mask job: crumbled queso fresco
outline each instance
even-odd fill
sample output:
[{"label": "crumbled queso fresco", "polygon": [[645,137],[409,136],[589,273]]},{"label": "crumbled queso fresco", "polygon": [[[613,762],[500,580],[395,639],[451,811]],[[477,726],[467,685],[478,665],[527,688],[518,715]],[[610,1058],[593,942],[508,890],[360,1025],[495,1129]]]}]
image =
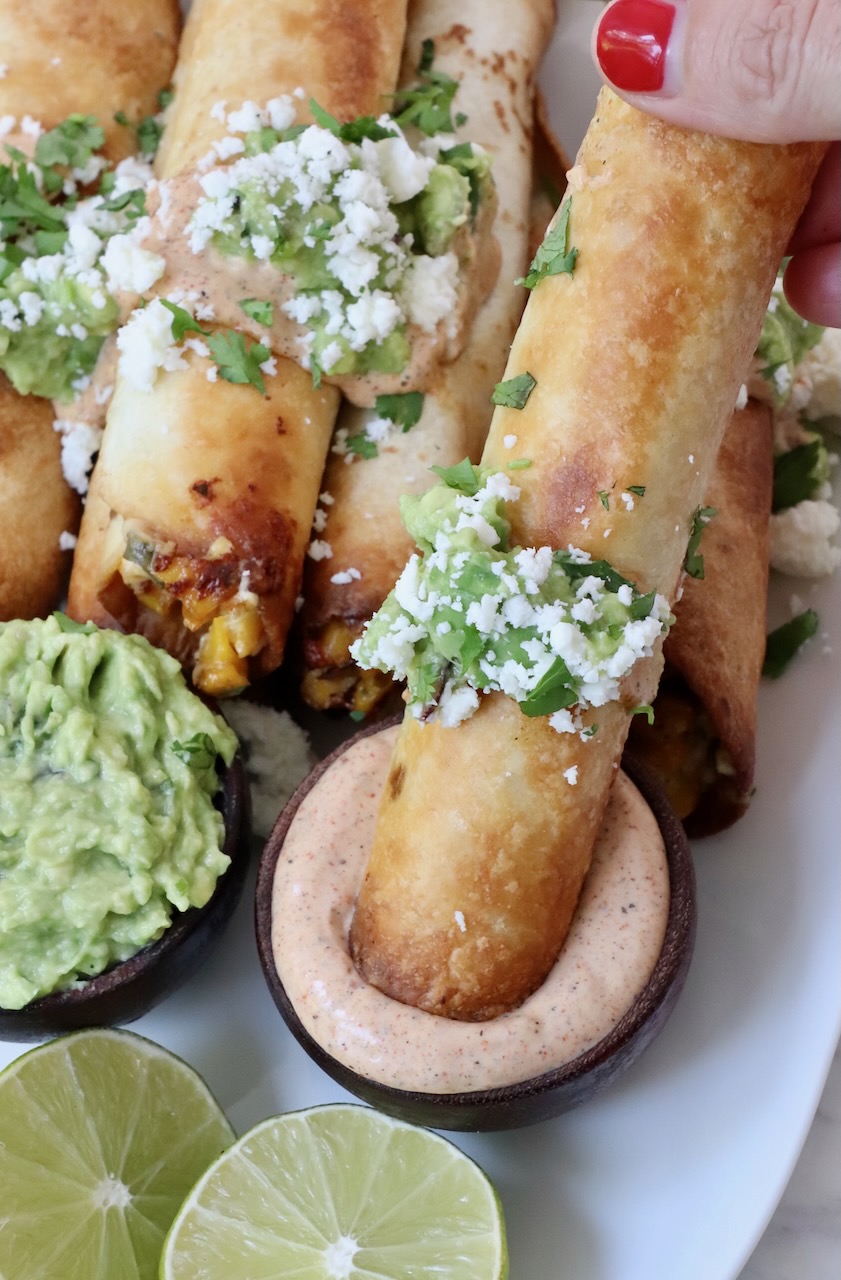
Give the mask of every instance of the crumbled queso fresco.
[{"label": "crumbled queso fresco", "polygon": [[642,595],[604,561],[594,562],[583,550],[509,547],[504,503],[516,501],[520,492],[502,472],[482,470],[465,462],[443,474],[444,481],[419,497],[403,497],[401,507],[405,525],[422,551],[411,558],[390,596],[350,651],[362,667],[376,667],[408,681],[409,707],[419,717],[433,709],[443,725],[455,725],[476,711],[481,693],[499,690],[515,699],[527,715],[549,715],[557,732],[581,732],[579,708],[599,706],[620,696],[620,681],[666,631],[672,620],[667,600],[659,594]]},{"label": "crumbled queso fresco", "polygon": [[200,179],[202,192],[187,228],[192,253],[201,254],[210,243],[222,251],[269,262],[296,279],[295,294],[281,305],[285,314],[302,327],[300,363],[335,375],[359,370],[376,347],[377,371],[398,372],[408,360],[406,329],[409,324],[428,334],[454,325],[458,298],[459,260],[451,245],[459,228],[468,224],[489,170],[481,149],[445,136],[411,138],[390,114],[344,127],[310,103],[313,113],[328,124],[295,125],[296,103],[289,96],[275,99],[262,108],[251,102],[226,117],[229,135],[215,145]]}]

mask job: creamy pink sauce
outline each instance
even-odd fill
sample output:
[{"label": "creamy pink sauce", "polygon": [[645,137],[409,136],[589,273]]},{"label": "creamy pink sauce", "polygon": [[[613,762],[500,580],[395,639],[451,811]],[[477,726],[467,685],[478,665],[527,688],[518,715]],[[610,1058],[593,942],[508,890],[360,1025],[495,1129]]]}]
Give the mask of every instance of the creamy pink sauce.
[{"label": "creamy pink sauce", "polygon": [[662,836],[650,809],[626,775],[619,774],[575,917],[561,956],[543,985],[516,1010],[484,1023],[455,1022],[396,1002],[362,981],[349,956],[347,938],[353,908],[368,856],[380,794],[397,734],[396,727],[359,740],[340,757],[305,797],[288,832],[277,863],[272,900],[272,947],[278,975],[304,1027],[331,1056],[356,1072],[386,1085],[421,1092],[461,1092],[515,1083],[563,1065],[603,1038],[626,1012],[649,979],[662,948],[669,906],[669,876]]},{"label": "creamy pink sauce", "polygon": [[[286,316],[281,305],[296,294],[296,281],[269,263],[221,253],[210,244],[199,254],[191,252],[187,228],[202,192],[197,174],[187,172],[176,177],[151,184],[146,200],[151,222],[142,243],[144,248],[165,258],[168,270],[155,287],[154,296],[168,296],[178,290],[213,306],[215,326],[235,328],[268,345],[273,353],[300,363],[305,328]],[[491,201],[482,208],[475,230],[459,228],[451,246],[461,265],[457,290],[458,300],[454,311],[430,333],[411,323],[406,329],[410,348],[409,364],[398,373],[323,375],[324,382],[337,386],[351,402],[365,408],[373,405],[378,395],[427,388],[438,367],[455,359],[463,349],[476,311],[493,286],[499,269],[499,246],[491,231],[494,211]],[[263,328],[244,313],[240,305],[242,298],[259,298],[274,303],[273,324]]]}]

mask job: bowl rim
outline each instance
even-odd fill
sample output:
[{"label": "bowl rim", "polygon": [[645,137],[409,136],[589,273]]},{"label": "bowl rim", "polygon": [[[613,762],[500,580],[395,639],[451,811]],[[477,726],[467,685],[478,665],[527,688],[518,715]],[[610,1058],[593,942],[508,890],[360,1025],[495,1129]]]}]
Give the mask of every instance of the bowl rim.
[{"label": "bowl rim", "polygon": [[363,1075],[331,1055],[303,1025],[276,969],[271,942],[273,885],[276,865],[287,834],[304,798],[339,757],[358,741],[399,724],[402,717],[397,715],[362,728],[331,751],[298,786],[278,818],[262,852],[258,867],[255,894],[255,928],[258,952],[265,979],[283,1019],[303,1048],[326,1070],[325,1061],[337,1067],[336,1079],[350,1090],[391,1101],[399,1108],[473,1109],[498,1104],[520,1104],[571,1089],[584,1078],[625,1054],[628,1063],[637,1055],[631,1048],[652,1027],[652,1036],[659,1027],[657,1016],[668,1004],[668,1013],[682,988],[695,942],[696,922],[696,876],[690,846],[682,823],[674,812],[654,772],[626,753],[620,766],[641,793],[652,812],[663,837],[669,877],[670,899],[662,947],[648,981],[622,1016],[605,1036],[568,1062],[523,1080],[486,1088],[447,1093],[411,1089],[385,1084]]}]

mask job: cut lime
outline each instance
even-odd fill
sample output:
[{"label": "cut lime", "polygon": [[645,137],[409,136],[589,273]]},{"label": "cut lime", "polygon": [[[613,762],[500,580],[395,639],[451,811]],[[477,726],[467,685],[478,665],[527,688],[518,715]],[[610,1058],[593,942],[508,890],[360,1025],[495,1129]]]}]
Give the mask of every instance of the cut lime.
[{"label": "cut lime", "polygon": [[507,1275],[507,1255],[502,1210],[491,1183],[477,1165],[446,1139],[361,1106],[332,1104],[267,1119],[247,1133],[204,1174],[179,1211],[166,1241],[161,1262],[161,1280],[367,1280],[503,1280]]},{"label": "cut lime", "polygon": [[25,1054],[0,1073],[0,1275],[5,1280],[151,1280],[156,1276],[164,1237],[184,1197],[201,1173],[233,1141],[234,1133],[206,1086],[190,1067],[162,1048],[132,1033],[111,1029],[85,1031],[56,1039]]}]

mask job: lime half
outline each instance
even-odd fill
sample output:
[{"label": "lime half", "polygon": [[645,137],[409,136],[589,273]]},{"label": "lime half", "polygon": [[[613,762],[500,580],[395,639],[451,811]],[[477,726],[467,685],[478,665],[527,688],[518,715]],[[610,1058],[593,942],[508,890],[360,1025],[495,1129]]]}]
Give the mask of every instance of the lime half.
[{"label": "lime half", "polygon": [[190,1067],[162,1048],[132,1033],[110,1029],[85,1031],[56,1039],[21,1056],[0,1074],[0,1275],[5,1280],[154,1280],[164,1237],[185,1195],[208,1165],[233,1141],[234,1133],[206,1086]]},{"label": "lime half", "polygon": [[362,1106],[332,1104],[267,1119],[247,1133],[206,1172],[179,1211],[166,1242],[161,1263],[161,1280],[386,1280],[503,1280],[507,1275],[507,1255],[501,1206],[490,1182],[476,1164],[445,1139]]}]

